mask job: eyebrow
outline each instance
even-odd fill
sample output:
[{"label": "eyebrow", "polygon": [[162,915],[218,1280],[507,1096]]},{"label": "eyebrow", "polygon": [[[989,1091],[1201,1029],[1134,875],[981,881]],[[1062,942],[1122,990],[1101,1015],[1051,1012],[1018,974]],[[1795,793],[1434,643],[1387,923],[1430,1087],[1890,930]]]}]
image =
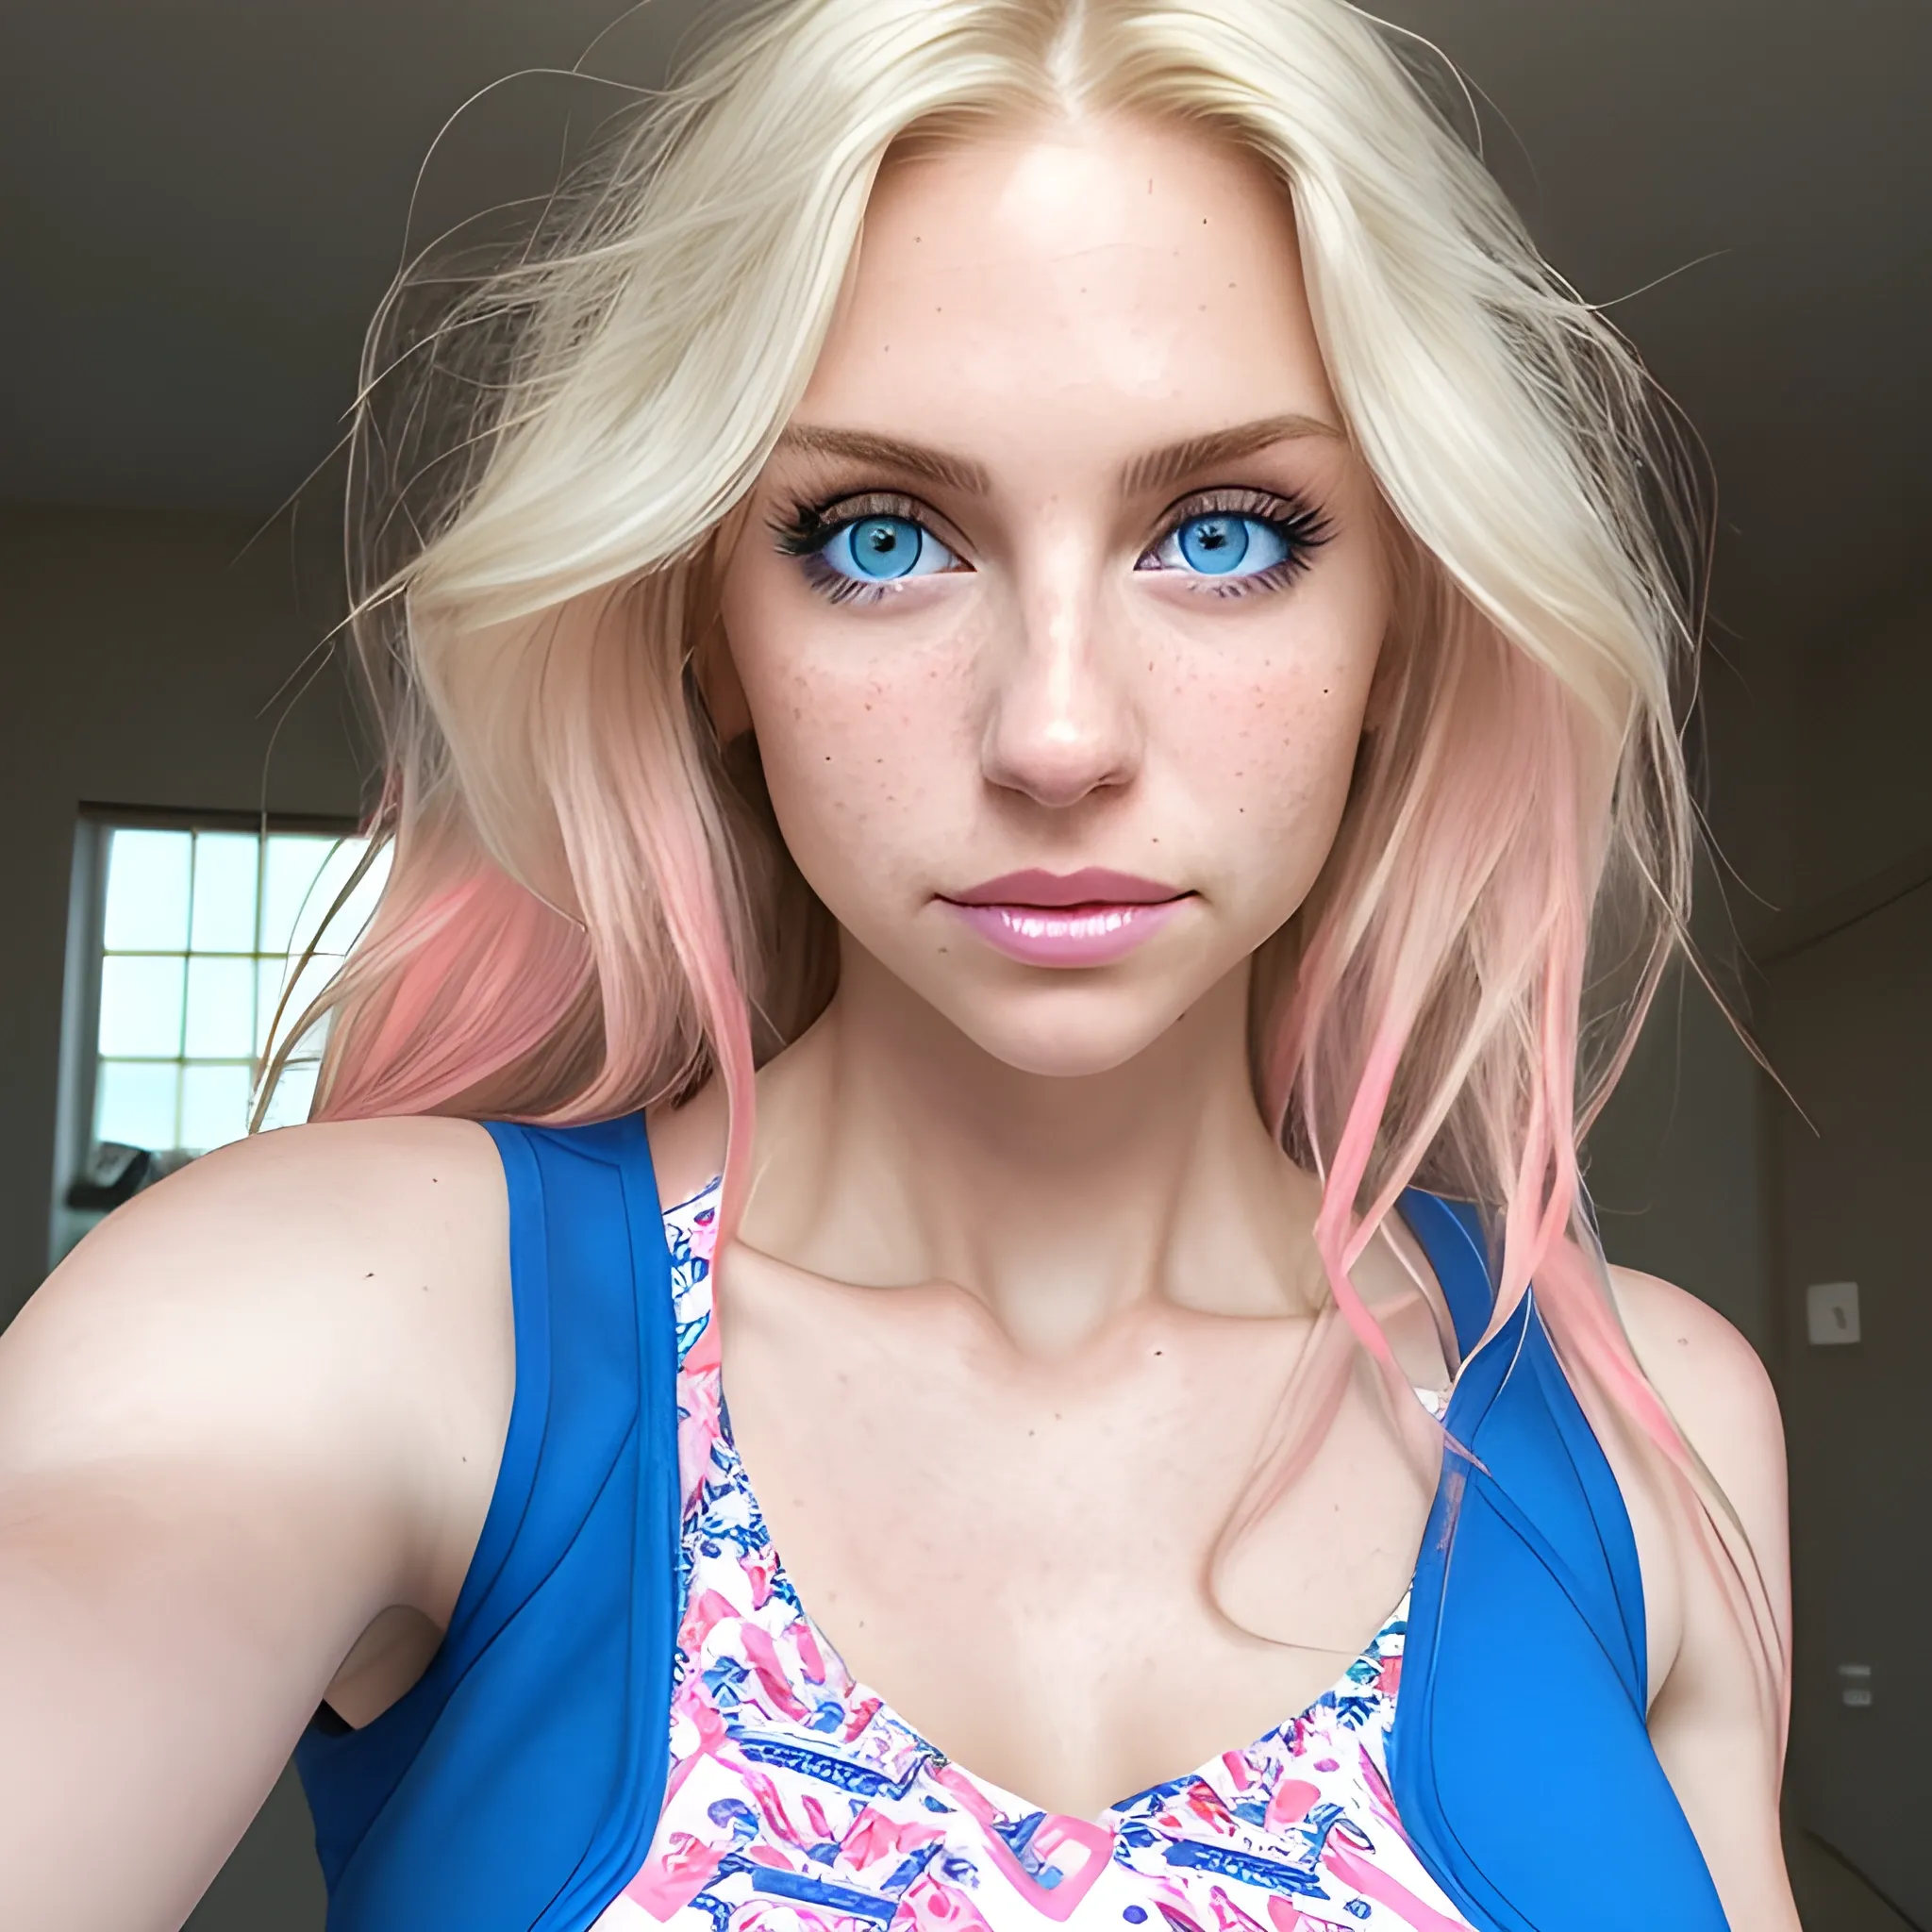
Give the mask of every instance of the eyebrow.
[{"label": "eyebrow", "polygon": [[[1342,430],[1316,417],[1292,413],[1272,416],[1195,437],[1144,454],[1131,461],[1123,472],[1122,486],[1125,494],[1139,494],[1167,487],[1219,463],[1234,460],[1285,441],[1313,437],[1344,441]],[[966,494],[984,495],[991,491],[991,479],[984,466],[969,458],[875,433],[793,423],[779,435],[776,448],[886,465]]]},{"label": "eyebrow", "polygon": [[967,494],[985,495],[991,488],[988,472],[979,463],[924,446],[868,432],[796,424],[788,426],[779,437],[775,447],[890,466]]},{"label": "eyebrow", "polygon": [[1302,414],[1281,414],[1208,433],[1148,453],[1131,461],[1122,475],[1123,491],[1131,496],[1166,488],[1201,472],[1286,441],[1314,437],[1337,441],[1345,440],[1341,429],[1320,419]]}]

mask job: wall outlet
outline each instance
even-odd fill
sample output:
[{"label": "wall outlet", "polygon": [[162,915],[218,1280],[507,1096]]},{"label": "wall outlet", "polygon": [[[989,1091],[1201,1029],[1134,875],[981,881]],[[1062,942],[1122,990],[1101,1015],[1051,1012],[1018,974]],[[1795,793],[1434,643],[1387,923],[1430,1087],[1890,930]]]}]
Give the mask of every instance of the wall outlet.
[{"label": "wall outlet", "polygon": [[1837,1666],[1837,1674],[1840,1684],[1841,1705],[1853,1708],[1870,1708],[1874,1706],[1873,1673],[1871,1665],[1860,1663],[1844,1663]]},{"label": "wall outlet", "polygon": [[1807,1339],[1812,1345],[1839,1345],[1857,1343],[1861,1340],[1858,1287],[1856,1282],[1829,1282],[1810,1285],[1806,1290]]}]

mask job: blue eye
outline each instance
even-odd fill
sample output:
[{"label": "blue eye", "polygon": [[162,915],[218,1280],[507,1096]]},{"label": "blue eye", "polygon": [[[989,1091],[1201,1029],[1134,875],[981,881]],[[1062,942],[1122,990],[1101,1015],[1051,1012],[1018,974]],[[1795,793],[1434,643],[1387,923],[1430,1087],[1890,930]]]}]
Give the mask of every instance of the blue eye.
[{"label": "blue eye", "polygon": [[1297,553],[1287,533],[1274,523],[1257,517],[1229,512],[1214,512],[1186,517],[1149,553],[1154,567],[1183,570],[1202,576],[1235,578],[1253,576],[1290,562]]},{"label": "blue eye", "polygon": [[861,585],[887,582],[942,572],[959,561],[951,551],[919,525],[907,517],[877,515],[858,519],[837,529],[815,555],[838,576]]}]

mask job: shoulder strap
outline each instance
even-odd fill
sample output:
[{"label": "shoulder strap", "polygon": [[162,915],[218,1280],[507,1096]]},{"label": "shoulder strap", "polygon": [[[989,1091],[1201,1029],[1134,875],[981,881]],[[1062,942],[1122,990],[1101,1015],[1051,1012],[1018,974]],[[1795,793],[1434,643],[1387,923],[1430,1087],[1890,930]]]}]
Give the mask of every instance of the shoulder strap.
[{"label": "shoulder strap", "polygon": [[1487,1256],[1486,1237],[1474,1204],[1454,1202],[1412,1187],[1400,1197],[1399,1211],[1425,1250],[1447,1305],[1460,1355],[1465,1360],[1475,1349],[1489,1324],[1493,1307],[1493,1293]]},{"label": "shoulder strap", "polygon": [[654,1175],[640,1119],[566,1129],[491,1124],[508,1185],[516,1354],[516,1393],[493,1500],[444,1642],[420,1684],[362,1732],[309,1730],[297,1753],[330,1893],[330,1932],[415,1932],[425,1924],[462,1925],[466,1932],[581,1932],[643,1862],[664,1783],[670,1675],[677,1612],[675,1359],[669,1274]]},{"label": "shoulder strap", "polygon": [[1552,1348],[1532,1293],[1488,1341],[1475,1346],[1491,1315],[1492,1291],[1474,1212],[1412,1191],[1401,1206],[1438,1275],[1467,1357],[1444,1421],[1451,1443],[1418,1563],[1390,1756],[1391,1783],[1404,1826],[1435,1876],[1479,1932],[1625,1932],[1635,1914],[1658,1932],[1726,1932],[1726,1923],[1704,1858],[1648,1739],[1644,1607],[1634,1535],[1613,1474]]}]

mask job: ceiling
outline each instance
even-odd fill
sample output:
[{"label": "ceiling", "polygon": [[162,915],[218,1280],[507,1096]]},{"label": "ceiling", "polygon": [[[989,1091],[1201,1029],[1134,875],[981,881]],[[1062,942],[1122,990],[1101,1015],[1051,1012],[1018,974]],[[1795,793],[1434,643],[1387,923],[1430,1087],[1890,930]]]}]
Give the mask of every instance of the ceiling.
[{"label": "ceiling", "polygon": [[[361,327],[399,258],[419,166],[445,121],[493,81],[523,74],[461,112],[427,171],[415,238],[547,180],[565,122],[601,113],[607,91],[531,71],[568,67],[619,11],[618,0],[5,0],[0,36],[0,500],[33,504],[152,506],[268,516],[329,452],[353,383]],[[1908,0],[1402,0],[1387,9],[1453,55],[1480,96],[1490,157],[1558,266],[1629,331],[1709,444],[1726,524],[1717,597],[1737,649],[1817,641],[1914,591],[1932,496],[1932,398],[1925,322],[1932,281],[1932,5]],[[619,25],[597,58],[603,71],[653,79],[679,36],[728,0],[656,0]]]}]

